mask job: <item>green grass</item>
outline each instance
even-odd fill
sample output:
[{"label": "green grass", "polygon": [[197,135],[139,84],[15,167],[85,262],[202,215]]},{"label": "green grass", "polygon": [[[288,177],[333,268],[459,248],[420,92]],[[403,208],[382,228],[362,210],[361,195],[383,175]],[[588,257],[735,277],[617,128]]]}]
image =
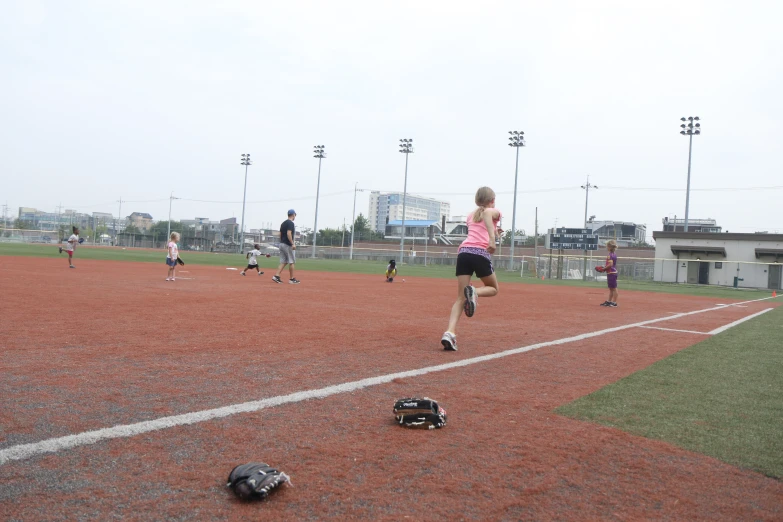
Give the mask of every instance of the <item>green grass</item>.
[{"label": "green grass", "polygon": [[592,394],[559,408],[557,412],[566,416],[612,426],[641,436],[670,442],[681,447],[717,458],[730,464],[748,468],[778,479],[783,478],[783,306],[675,354]]},{"label": "green grass", "polygon": [[[740,290],[723,287],[628,281],[620,279],[620,291],[627,290],[647,291],[730,299],[752,299],[767,295],[769,291],[753,290]],[[308,259],[310,249],[305,247],[299,251],[300,259],[296,262],[299,270],[311,270],[381,275],[385,267],[385,261],[353,261],[336,259]],[[129,248],[125,250],[99,247],[97,248],[77,248],[76,259],[89,259],[119,261],[164,263],[165,253],[162,249],[158,251]],[[187,263],[196,265],[245,267],[244,255],[232,254],[195,252],[183,251],[182,256]],[[59,257],[56,245],[50,245],[15,243],[0,243],[0,256]],[[573,280],[544,280],[520,277],[518,272],[510,272],[499,268],[497,275],[500,282],[507,283],[519,283],[570,286],[605,289],[605,283],[577,281]],[[415,277],[454,278],[454,267],[437,265],[426,266],[418,265],[403,265],[399,267],[401,277]],[[277,267],[277,257],[262,259],[260,265],[265,268]]]}]

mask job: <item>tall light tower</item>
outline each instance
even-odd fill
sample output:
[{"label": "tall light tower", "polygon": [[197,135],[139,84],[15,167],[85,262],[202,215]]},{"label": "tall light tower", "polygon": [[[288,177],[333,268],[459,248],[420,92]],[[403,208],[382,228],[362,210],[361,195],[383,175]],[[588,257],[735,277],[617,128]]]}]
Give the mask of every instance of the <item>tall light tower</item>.
[{"label": "tall light tower", "polygon": [[[587,229],[588,219],[588,209],[589,193],[590,189],[598,189],[598,187],[589,183],[589,174],[586,181],[586,183],[580,187],[585,190],[586,194],[585,204],[584,223],[584,228]],[[587,250],[583,250],[584,255],[583,260],[583,280],[587,280]]]},{"label": "tall light tower", "polygon": [[[692,139],[694,135],[700,135],[700,123],[697,122],[701,119],[698,116],[694,117],[690,116],[681,118],[681,122],[688,122],[680,125],[681,129],[680,134],[689,136],[689,147],[688,170],[687,179],[686,200],[685,215],[684,232],[688,232],[689,216],[689,198],[690,190],[691,168],[692,146]],[[676,222],[674,228],[676,232]]]},{"label": "tall light tower", "polygon": [[402,220],[400,246],[400,261],[401,265],[404,261],[404,250],[405,228],[405,216],[407,192],[407,184],[408,158],[409,154],[414,152],[412,143],[413,139],[400,139],[399,152],[405,154],[405,169],[404,186],[403,199]]},{"label": "tall light tower", "polygon": [[518,171],[519,157],[519,149],[525,145],[524,131],[509,131],[510,136],[509,139],[510,143],[508,145],[516,149],[516,155],[515,176],[512,219],[511,239],[510,248],[509,270],[514,270],[514,254],[515,232],[516,232],[515,225],[517,202]]},{"label": "tall light tower", "polygon": [[318,166],[317,191],[316,197],[315,216],[313,235],[312,257],[316,258],[316,243],[318,228],[317,229],[318,215],[318,209],[320,188],[320,184],[321,162],[326,156],[324,145],[316,145],[314,148],[314,158],[319,159]]},{"label": "tall light tower", "polygon": [[250,154],[241,154],[241,165],[246,166],[245,173],[243,204],[242,217],[240,239],[239,249],[239,253],[243,253],[244,243],[244,235],[245,213],[246,193],[248,168],[252,163],[250,159]]}]

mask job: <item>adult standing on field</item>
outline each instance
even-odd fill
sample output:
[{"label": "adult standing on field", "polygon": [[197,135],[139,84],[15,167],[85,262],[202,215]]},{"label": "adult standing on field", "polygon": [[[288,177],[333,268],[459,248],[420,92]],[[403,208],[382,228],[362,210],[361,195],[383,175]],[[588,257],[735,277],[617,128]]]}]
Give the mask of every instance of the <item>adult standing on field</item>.
[{"label": "adult standing on field", "polygon": [[281,224],[280,231],[281,240],[280,247],[280,263],[276,272],[272,279],[276,283],[282,283],[280,276],[286,265],[288,265],[290,277],[289,284],[298,284],[301,282],[294,277],[295,265],[295,252],[296,248],[295,241],[295,228],[294,221],[296,217],[296,213],[294,209],[288,210],[288,219]]}]

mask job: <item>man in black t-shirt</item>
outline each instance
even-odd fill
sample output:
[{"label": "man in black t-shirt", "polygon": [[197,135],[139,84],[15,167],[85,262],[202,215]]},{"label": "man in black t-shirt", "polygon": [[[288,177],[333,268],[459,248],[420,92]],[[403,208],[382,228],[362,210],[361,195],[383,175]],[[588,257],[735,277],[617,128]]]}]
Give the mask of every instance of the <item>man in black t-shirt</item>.
[{"label": "man in black t-shirt", "polygon": [[276,272],[272,279],[277,283],[282,283],[280,275],[285,266],[288,265],[290,275],[289,284],[298,284],[301,282],[294,277],[295,255],[296,246],[295,243],[295,228],[294,221],[296,217],[296,213],[294,209],[288,210],[288,219],[281,224],[280,231],[281,240],[280,247],[280,263]]}]

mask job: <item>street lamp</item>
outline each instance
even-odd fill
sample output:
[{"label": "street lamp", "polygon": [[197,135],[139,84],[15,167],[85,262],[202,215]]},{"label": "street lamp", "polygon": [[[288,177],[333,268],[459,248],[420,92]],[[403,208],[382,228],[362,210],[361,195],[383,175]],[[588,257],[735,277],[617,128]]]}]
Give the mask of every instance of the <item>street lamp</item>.
[{"label": "street lamp", "polygon": [[250,154],[242,154],[241,165],[246,166],[245,173],[243,203],[242,218],[240,238],[239,253],[243,253],[244,243],[244,235],[245,213],[246,193],[248,168],[252,163],[250,159]]},{"label": "street lamp", "polygon": [[513,271],[514,267],[514,258],[515,228],[515,224],[517,204],[518,169],[519,157],[519,148],[526,146],[523,131],[509,131],[510,136],[508,145],[512,147],[516,148],[516,155],[515,178],[513,203],[512,220],[511,240],[510,247],[510,256],[509,269]]},{"label": "street lamp", "polygon": [[317,234],[318,208],[320,188],[320,184],[321,162],[326,156],[324,145],[316,145],[314,148],[314,157],[319,159],[318,166],[318,171],[317,192],[316,196],[315,219],[313,234],[312,257],[316,258],[316,244]]},{"label": "street lamp", "polygon": [[[589,183],[589,174],[587,180],[585,184],[580,187],[585,190],[586,194],[585,205],[584,224],[584,228],[587,229],[588,219],[588,211],[589,189],[598,189],[598,187]],[[583,280],[587,280],[587,250],[583,250],[584,255],[583,260]]]},{"label": "street lamp", "polygon": [[403,199],[402,220],[400,246],[400,261],[401,265],[404,261],[405,217],[407,190],[408,155],[414,152],[412,143],[413,139],[400,139],[399,152],[405,154],[405,169],[404,186]]},{"label": "street lamp", "polygon": [[[681,122],[688,122],[680,125],[681,129],[680,134],[689,136],[689,147],[688,170],[687,178],[686,201],[685,215],[684,232],[688,232],[689,214],[689,199],[690,189],[691,167],[692,145],[692,139],[694,135],[700,135],[701,125],[697,122],[701,119],[698,116],[694,117],[690,116],[681,118]],[[675,231],[676,229],[676,222],[675,224]]]}]

